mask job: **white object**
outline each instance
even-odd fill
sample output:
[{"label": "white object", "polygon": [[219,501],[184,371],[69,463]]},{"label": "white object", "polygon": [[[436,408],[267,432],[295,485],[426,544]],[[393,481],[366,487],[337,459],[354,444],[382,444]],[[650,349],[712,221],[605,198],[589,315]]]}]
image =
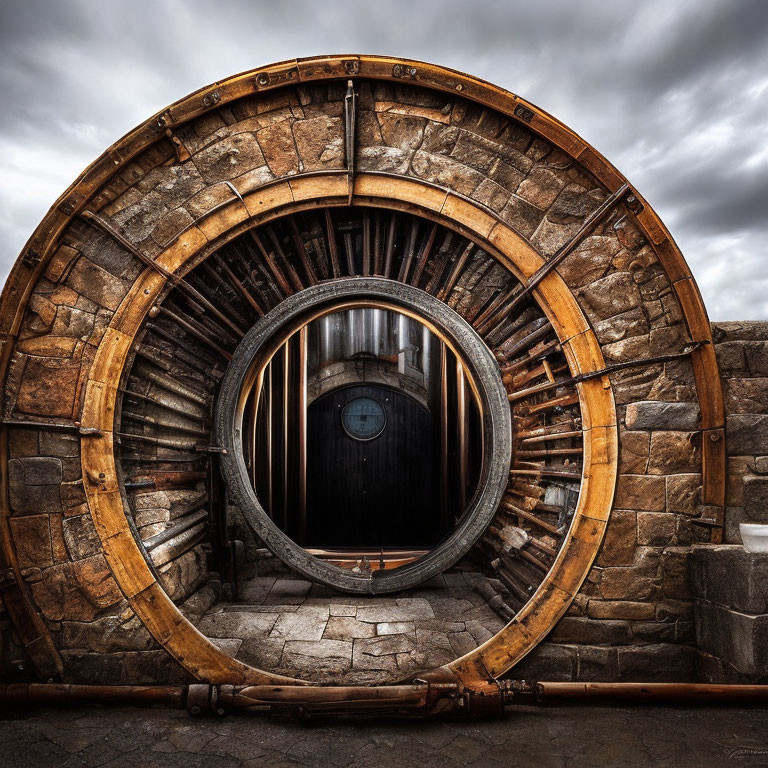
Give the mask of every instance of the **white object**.
[{"label": "white object", "polygon": [[756,524],[740,523],[740,532],[743,544],[746,550],[750,552],[768,552],[768,524]]}]

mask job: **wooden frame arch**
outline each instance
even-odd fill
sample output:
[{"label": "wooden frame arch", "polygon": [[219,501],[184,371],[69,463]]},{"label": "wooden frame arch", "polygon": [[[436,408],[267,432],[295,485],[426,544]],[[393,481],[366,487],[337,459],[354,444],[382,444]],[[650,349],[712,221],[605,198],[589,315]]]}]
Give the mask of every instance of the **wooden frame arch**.
[{"label": "wooden frame arch", "polygon": [[[29,296],[72,219],[92,202],[102,186],[141,152],[179,125],[236,99],[296,84],[345,78],[409,82],[469,99],[509,116],[577,160],[612,192],[625,181],[601,155],[558,121],[516,96],[476,78],[433,65],[387,57],[337,56],[292,60],[244,73],[207,87],[168,107],[122,139],[86,170],[50,210],[33,235],[13,269],[0,301],[0,372],[4,379]],[[138,547],[115,512],[122,503],[116,477],[102,459],[113,454],[111,435],[116,382],[114,371],[127,357],[133,335],[145,313],[166,286],[166,277],[150,267],[141,274],[112,319],[90,371],[81,423],[84,430],[99,424],[104,437],[81,439],[81,454],[90,507],[114,575],[136,611],[160,643],[196,677],[214,682],[275,682],[285,679],[256,670],[227,657],[188,624],[142,564],[122,557]],[[586,475],[591,490],[582,490],[582,498],[601,502],[575,518],[562,552],[532,601],[498,636],[450,666],[467,683],[500,675],[533,648],[565,610],[589,568],[602,539],[614,489],[616,465],[616,421],[607,376],[578,384],[589,441],[585,440]],[[228,203],[194,223],[154,260],[168,272],[183,271],[253,223],[322,204],[347,205],[347,178],[345,173],[313,174],[275,182]],[[447,223],[482,242],[519,277],[528,278],[545,262],[520,236],[488,210],[447,189],[414,180],[369,173],[356,175],[353,198],[362,203],[410,210]],[[699,346],[691,353],[701,411],[703,458],[703,502],[716,512],[724,500],[724,422],[722,393],[712,343]],[[556,328],[574,374],[602,369],[602,354],[587,321],[567,287],[553,271],[537,288],[537,298]],[[45,627],[23,587],[9,527],[7,471],[2,467],[0,530],[5,564],[15,578],[5,586],[6,603],[38,668],[55,674],[57,653]],[[709,324],[696,285],[682,256],[653,210],[635,193],[640,208],[635,218],[664,267],[683,312],[692,340],[711,342]],[[7,462],[7,426],[0,430],[2,461]],[[545,309],[558,303],[558,319]]]},{"label": "wooden frame arch", "polygon": [[[101,437],[83,440],[81,459],[90,510],[110,568],[134,611],[160,644],[196,678],[214,683],[280,683],[286,679],[239,663],[220,650],[185,619],[154,578],[128,525],[111,442],[118,382],[136,334],[146,316],[166,286],[167,279],[149,266],[138,278],[116,312],[100,344],[86,384],[82,428],[101,432]],[[530,651],[562,616],[587,575],[601,543],[610,512],[617,473],[617,433],[615,409],[609,379],[605,376],[578,383],[584,429],[585,471],[579,501],[571,526],[553,567],[521,613],[494,638],[452,664],[450,669],[469,687],[490,677],[499,677]],[[283,183],[289,196],[276,195],[274,190],[259,190],[216,211],[195,231],[190,230],[155,260],[167,271],[184,274],[204,251],[214,251],[246,220],[251,226],[275,215],[285,215],[312,204],[346,205],[346,179],[336,175],[320,175]],[[479,240],[488,244],[507,267],[528,279],[545,261],[506,225],[468,202],[443,191],[439,196],[419,182],[362,174],[357,180],[355,200],[370,205],[407,204],[411,209],[447,224],[457,218]],[[571,292],[557,273],[551,271],[536,290],[536,298],[554,326],[574,374],[594,373],[605,365],[597,340]]]}]

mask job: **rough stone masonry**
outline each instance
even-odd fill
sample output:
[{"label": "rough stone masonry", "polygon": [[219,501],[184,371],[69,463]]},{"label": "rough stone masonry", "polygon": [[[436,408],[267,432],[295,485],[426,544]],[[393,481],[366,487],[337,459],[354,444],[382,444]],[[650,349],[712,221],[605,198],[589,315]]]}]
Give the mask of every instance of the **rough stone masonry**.
[{"label": "rough stone masonry", "polygon": [[[32,634],[63,666],[42,669],[42,676],[117,683],[189,680],[191,675],[158,642],[165,628],[147,628],[139,619],[104,556],[103,541],[110,533],[95,529],[80,462],[91,445],[77,430],[93,361],[111,323],[121,323],[120,304],[144,271],[136,250],[152,260],[191,228],[200,228],[236,196],[306,173],[344,170],[344,82],[291,86],[212,105],[124,163],[116,156],[117,173],[94,190],[89,207],[123,235],[130,247],[75,218],[66,224],[53,254],[33,282],[16,337],[6,340],[9,364],[3,406],[7,429],[8,536],[36,623]],[[609,375],[618,415],[618,486],[603,545],[585,583],[550,636],[513,671],[515,676],[554,680],[765,680],[764,604],[732,594],[712,593],[706,585],[720,567],[698,561],[710,536],[701,497],[703,453],[700,409],[692,361],[682,358]],[[425,182],[460,195],[504,222],[544,260],[551,259],[609,195],[587,151],[576,158],[525,123],[460,95],[409,83],[359,81],[356,170]],[[608,365],[682,352],[691,341],[676,285],[687,278],[667,274],[656,243],[623,206],[617,218],[598,224],[557,268],[582,310]],[[768,521],[768,323],[720,323],[713,328],[728,412],[726,542],[738,544],[738,521]],[[179,556],[152,562],[158,582],[185,617],[201,626],[221,595],[220,575],[208,569],[208,547],[199,540]],[[140,541],[162,534],[194,508],[196,489],[136,492],[128,517]],[[8,680],[41,674],[30,659],[36,647],[22,641],[7,606],[0,615],[3,666]],[[733,657],[736,650],[724,638],[738,620],[753,660]],[[446,642],[458,656],[469,622],[458,619]],[[752,595],[762,582],[760,567],[738,560]],[[97,474],[85,482],[108,493],[121,493]],[[471,304],[474,285],[469,283],[461,301]],[[408,643],[393,654],[412,654]],[[719,549],[707,550],[706,557],[719,558]],[[118,384],[96,380],[105,390]],[[53,429],[56,422],[75,429]]]}]

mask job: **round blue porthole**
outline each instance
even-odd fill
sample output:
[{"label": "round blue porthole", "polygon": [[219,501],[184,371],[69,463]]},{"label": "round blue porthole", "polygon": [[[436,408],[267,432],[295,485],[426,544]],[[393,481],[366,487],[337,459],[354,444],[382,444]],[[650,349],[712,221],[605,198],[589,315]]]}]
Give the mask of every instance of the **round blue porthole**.
[{"label": "round blue porthole", "polygon": [[380,403],[368,397],[360,397],[352,400],[345,405],[341,413],[342,426],[347,435],[356,440],[370,440],[380,435],[386,424],[386,414]]}]

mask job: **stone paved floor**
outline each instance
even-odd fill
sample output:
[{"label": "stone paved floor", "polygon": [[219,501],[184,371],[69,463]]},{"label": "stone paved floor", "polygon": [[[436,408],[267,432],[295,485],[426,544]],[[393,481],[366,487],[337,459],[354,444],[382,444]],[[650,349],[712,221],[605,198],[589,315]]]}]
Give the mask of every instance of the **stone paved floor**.
[{"label": "stone paved floor", "polygon": [[373,768],[384,765],[388,768],[447,768],[513,766],[545,768],[641,768],[661,766],[671,768],[747,767],[768,765],[768,709],[644,707],[597,707],[517,708],[504,720],[482,722],[396,721],[329,721],[304,725],[292,721],[241,716],[220,719],[191,719],[184,711],[134,708],[48,709],[15,713],[12,719],[0,719],[0,764],[5,768],[27,768],[88,766],[158,768],[239,768],[303,766],[314,768]]},{"label": "stone paved floor", "polygon": [[197,624],[201,631],[238,659],[261,668],[309,680],[358,683],[392,681],[447,663],[473,649],[496,633],[504,624],[471,585],[479,575],[457,572],[444,573],[419,588],[392,596],[358,597],[337,593],[294,577],[256,577],[243,585],[238,603],[219,603]]}]

